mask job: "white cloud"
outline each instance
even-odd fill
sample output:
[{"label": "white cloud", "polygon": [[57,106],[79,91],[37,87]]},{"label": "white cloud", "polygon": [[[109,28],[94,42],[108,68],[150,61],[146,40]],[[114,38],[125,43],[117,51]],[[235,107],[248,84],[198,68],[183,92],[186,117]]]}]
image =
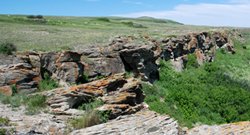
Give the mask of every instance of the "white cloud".
[{"label": "white cloud", "polygon": [[189,4],[184,4],[176,6],[173,10],[159,11],[151,11],[132,13],[128,14],[118,15],[119,16],[130,17],[151,16],[149,17],[162,18],[171,19],[187,24],[200,25],[221,26],[233,26],[246,27],[250,27],[250,0],[232,0],[228,3],[224,4],[212,4],[204,3],[191,5]]}]

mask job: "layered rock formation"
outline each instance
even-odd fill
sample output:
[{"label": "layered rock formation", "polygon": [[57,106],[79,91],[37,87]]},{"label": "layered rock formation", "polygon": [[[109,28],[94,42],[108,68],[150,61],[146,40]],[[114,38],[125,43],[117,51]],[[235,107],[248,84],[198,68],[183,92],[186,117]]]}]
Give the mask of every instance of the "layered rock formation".
[{"label": "layered rock formation", "polygon": [[[153,82],[158,79],[159,79],[158,66],[156,65],[156,61],[159,57],[161,52],[160,51],[159,44],[155,41],[151,39],[146,39],[133,37],[129,36],[130,37],[119,37],[115,38],[109,46],[87,49],[82,52],[84,58],[83,62],[85,62],[88,68],[86,68],[86,72],[90,79],[99,76],[106,76],[112,74],[125,72],[125,71],[134,73],[135,77],[141,77],[143,80]],[[137,42],[141,40],[144,42]]]},{"label": "layered rock formation", "polygon": [[141,87],[140,83],[137,79],[133,78],[126,78],[124,74],[115,74],[115,75],[96,81],[80,85],[69,87],[71,88],[61,88],[51,91],[43,93],[48,97],[48,103],[51,108],[51,112],[55,114],[78,115],[74,112],[77,112],[76,108],[85,103],[89,103],[90,99],[98,98],[104,102],[104,105],[97,110],[104,111],[111,111],[110,117],[111,119],[124,114],[129,114],[134,113],[138,111],[143,108],[142,104],[144,97]]},{"label": "layered rock formation", "polygon": [[162,48],[163,53],[162,53],[161,57],[166,61],[170,60],[177,71],[182,71],[185,66],[185,63],[188,61],[187,56],[189,54],[195,54],[198,64],[201,65],[205,62],[212,62],[215,58],[216,49],[218,48],[222,48],[229,52],[234,53],[235,53],[234,47],[233,46],[233,42],[230,40],[228,32],[204,32],[200,33],[193,33],[186,35],[175,37],[170,37],[166,39],[162,40],[163,47]]},{"label": "layered rock formation", "polygon": [[151,111],[145,110],[138,113],[132,115],[126,116],[122,116],[118,118],[107,123],[102,124],[74,131],[69,135],[97,135],[95,134],[104,135],[110,134],[115,135],[122,135],[120,134],[129,135],[179,135],[179,130],[178,132],[179,127],[177,121],[176,121],[168,116],[160,115],[157,114]]}]

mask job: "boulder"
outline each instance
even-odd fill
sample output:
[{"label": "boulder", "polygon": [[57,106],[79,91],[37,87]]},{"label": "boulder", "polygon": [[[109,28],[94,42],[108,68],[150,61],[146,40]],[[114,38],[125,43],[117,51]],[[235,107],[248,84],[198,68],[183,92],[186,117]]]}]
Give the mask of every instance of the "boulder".
[{"label": "boulder", "polygon": [[31,93],[37,90],[37,86],[40,80],[39,73],[35,71],[33,71],[33,69],[31,65],[27,63],[18,63],[20,64],[16,64],[3,67],[0,68],[0,86],[9,86],[14,85],[18,91],[19,92]]},{"label": "boulder", "polygon": [[120,52],[120,56],[122,59],[125,66],[125,69],[134,73],[136,77],[140,77],[143,79],[141,80],[153,82],[159,79],[159,76],[158,67],[156,63],[156,60],[159,58],[155,57],[155,56],[154,52],[151,47],[146,46],[142,46],[142,47],[134,49],[125,49],[121,51]]},{"label": "boulder", "polygon": [[48,72],[52,77],[54,79],[59,81],[61,85],[66,86],[70,83],[78,83],[83,81],[83,77],[84,65],[80,62],[81,56],[81,54],[74,52],[69,51],[65,51],[60,53],[51,52],[47,53],[43,53],[41,56],[41,67],[42,71],[41,74],[43,77],[45,73]]}]

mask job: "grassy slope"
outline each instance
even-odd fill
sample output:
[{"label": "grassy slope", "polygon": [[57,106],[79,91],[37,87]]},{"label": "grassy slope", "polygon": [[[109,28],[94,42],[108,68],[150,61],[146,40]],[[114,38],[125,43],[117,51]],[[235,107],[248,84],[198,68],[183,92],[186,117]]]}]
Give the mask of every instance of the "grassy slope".
[{"label": "grassy slope", "polygon": [[198,68],[193,67],[190,65],[184,72],[180,73],[174,72],[167,62],[162,62],[160,74],[161,79],[155,83],[153,87],[147,86],[143,87],[147,96],[145,100],[150,106],[151,109],[161,113],[169,114],[174,117],[184,126],[192,127],[193,126],[200,123],[207,124],[217,124],[240,121],[250,120],[250,68],[249,70],[250,62],[250,38],[249,31],[245,31],[244,34],[247,40],[244,44],[248,49],[243,49],[242,45],[238,43],[236,45],[237,53],[234,55],[226,53],[222,51],[218,51],[215,62],[206,64]]},{"label": "grassy slope", "polygon": [[[110,17],[108,22],[99,18],[91,17],[60,17],[46,16],[47,23],[41,23],[32,21],[27,19],[26,16],[14,16],[0,15],[0,41],[2,42],[6,41],[11,42],[17,45],[19,51],[30,50],[58,50],[69,47],[78,49],[84,47],[94,45],[107,45],[113,37],[121,35],[148,35],[152,36],[156,38],[160,38],[160,36],[166,35],[181,34],[190,32],[207,30],[212,28],[206,27],[202,27],[181,25],[175,22],[168,20],[164,20],[148,18],[145,17],[137,19],[125,18]],[[132,22],[135,24],[139,24],[147,28],[136,28],[123,22]]]}]

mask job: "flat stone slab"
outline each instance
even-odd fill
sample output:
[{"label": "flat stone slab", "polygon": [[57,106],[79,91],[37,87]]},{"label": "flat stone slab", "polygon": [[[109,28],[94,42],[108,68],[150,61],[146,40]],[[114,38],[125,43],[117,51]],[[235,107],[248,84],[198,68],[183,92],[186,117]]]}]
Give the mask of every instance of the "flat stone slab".
[{"label": "flat stone slab", "polygon": [[147,110],[143,110],[135,114],[125,116],[121,116],[107,123],[102,124],[86,128],[79,130],[74,131],[69,135],[122,135],[178,135],[179,131],[178,130],[178,122],[166,115],[160,115],[154,112]]}]

